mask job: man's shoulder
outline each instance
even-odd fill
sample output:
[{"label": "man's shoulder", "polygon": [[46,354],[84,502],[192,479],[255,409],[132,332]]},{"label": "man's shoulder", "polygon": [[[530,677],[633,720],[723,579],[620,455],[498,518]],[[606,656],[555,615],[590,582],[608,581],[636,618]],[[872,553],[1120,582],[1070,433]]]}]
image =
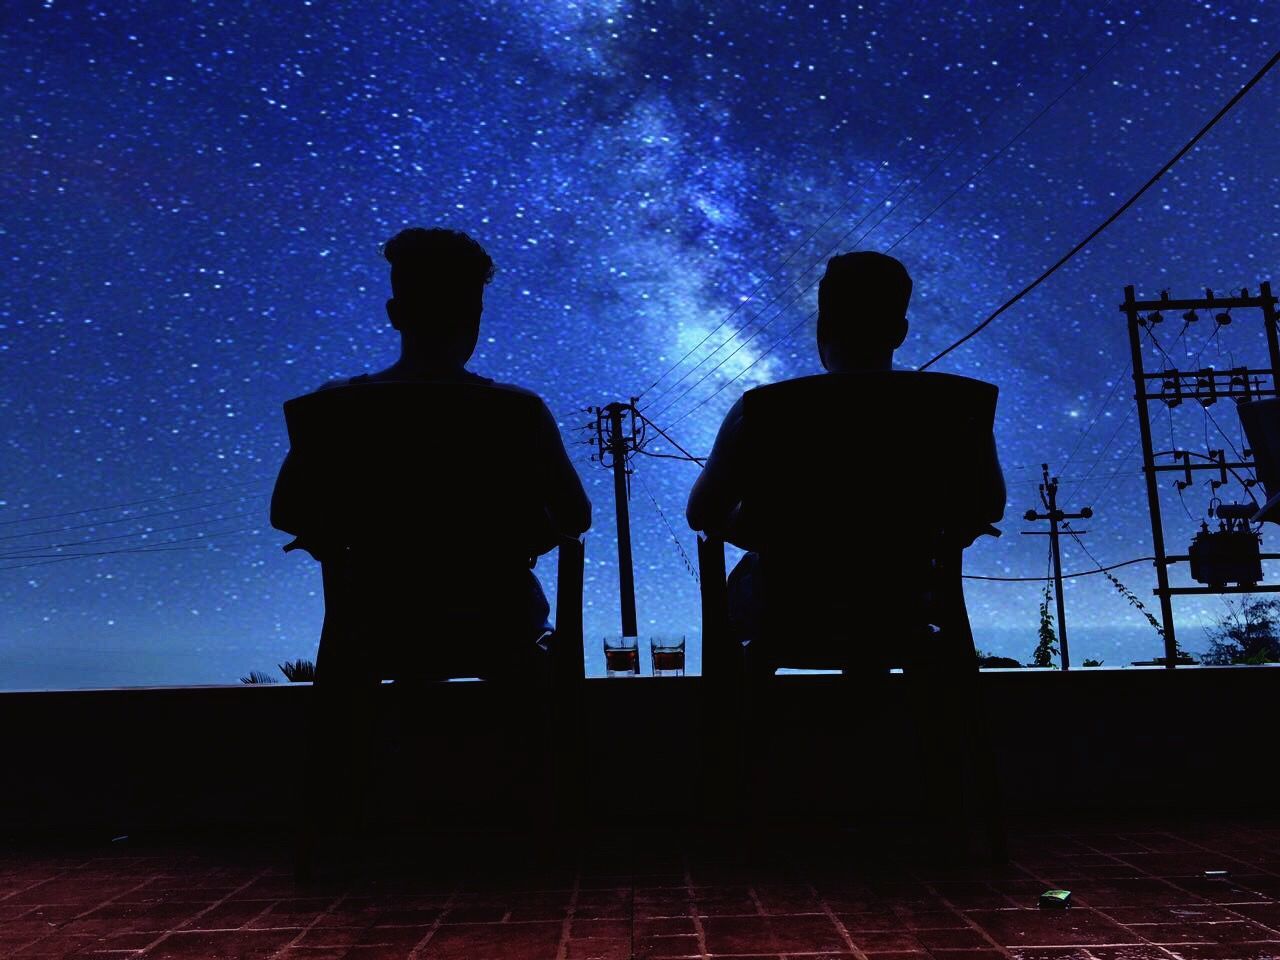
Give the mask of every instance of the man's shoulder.
[{"label": "man's shoulder", "polygon": [[350,383],[352,378],[344,377],[336,377],[328,380],[318,386],[313,392],[319,392],[325,390],[347,385]]},{"label": "man's shoulder", "polygon": [[533,390],[516,384],[490,380],[487,386],[497,389],[509,392],[541,401],[543,399],[540,394]]}]

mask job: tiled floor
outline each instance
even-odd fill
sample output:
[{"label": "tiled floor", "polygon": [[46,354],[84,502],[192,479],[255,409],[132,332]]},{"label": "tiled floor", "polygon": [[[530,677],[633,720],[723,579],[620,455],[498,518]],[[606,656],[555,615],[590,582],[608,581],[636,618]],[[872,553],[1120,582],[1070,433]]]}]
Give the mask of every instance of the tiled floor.
[{"label": "tiled floor", "polygon": [[[363,869],[344,879],[332,874],[303,887],[294,883],[282,845],[231,838],[72,845],[13,854],[0,861],[0,958],[277,958],[281,960],[447,960],[617,960],[686,957],[779,957],[965,960],[1261,960],[1280,956],[1280,823],[1245,822],[1116,824],[1013,833],[1011,863],[1005,867],[946,868],[869,855],[852,837],[788,837],[775,853],[759,855],[747,864],[695,841],[677,841],[650,834],[587,840],[577,854],[516,846],[443,845],[438,841],[385,841]],[[1037,895],[1051,886],[1073,890],[1073,908],[1063,911],[1038,910]]]}]

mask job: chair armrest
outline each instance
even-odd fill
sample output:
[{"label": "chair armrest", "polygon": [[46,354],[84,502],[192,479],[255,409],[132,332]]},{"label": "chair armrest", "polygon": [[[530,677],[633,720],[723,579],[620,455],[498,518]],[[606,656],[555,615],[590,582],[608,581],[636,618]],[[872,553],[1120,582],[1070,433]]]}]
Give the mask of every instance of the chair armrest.
[{"label": "chair armrest", "polygon": [[575,538],[561,537],[558,546],[555,631],[553,671],[558,679],[569,681],[581,680],[585,676],[583,624],[583,606],[585,551],[584,536]]},{"label": "chair armrest", "polygon": [[734,642],[729,626],[724,540],[699,530],[697,547],[702,616],[702,671],[704,676],[718,680],[735,676],[741,659],[741,650]]}]

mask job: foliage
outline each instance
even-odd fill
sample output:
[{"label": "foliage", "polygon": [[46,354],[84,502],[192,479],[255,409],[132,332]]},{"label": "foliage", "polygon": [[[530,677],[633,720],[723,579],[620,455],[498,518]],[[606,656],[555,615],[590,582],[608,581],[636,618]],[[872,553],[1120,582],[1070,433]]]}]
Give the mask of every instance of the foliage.
[{"label": "foliage", "polygon": [[1057,638],[1054,622],[1054,618],[1049,608],[1051,593],[1050,586],[1046,584],[1039,609],[1040,617],[1038,633],[1038,642],[1033,653],[1031,666],[1040,667],[1054,667],[1054,658],[1058,655]]},{"label": "foliage", "polygon": [[240,678],[242,683],[247,684],[273,684],[278,682],[273,676],[261,671],[251,671],[248,675]]},{"label": "foliage", "polygon": [[1019,668],[1024,665],[1012,658],[991,654],[977,649],[976,654],[977,664],[979,668]]},{"label": "foliage", "polygon": [[1095,667],[1102,666],[1104,662],[1103,660],[1095,659],[1084,659],[1082,665],[1085,667]]},{"label": "foliage", "polygon": [[1209,650],[1202,656],[1202,662],[1210,665],[1253,664],[1280,662],[1280,626],[1277,622],[1280,611],[1280,600],[1246,597],[1239,603],[1224,601],[1227,610],[1214,627],[1205,629],[1210,641]]},{"label": "foliage", "polygon": [[[1103,568],[1088,550],[1075,531],[1071,529],[1069,524],[1064,523],[1064,527],[1080,547],[1091,559],[1120,595],[1132,606],[1141,613],[1163,642],[1165,633],[1162,625],[1138,598],[1111,572]],[[1175,638],[1175,662],[1185,664],[1196,663],[1195,659],[1181,648],[1180,642]]]},{"label": "foliage", "polygon": [[315,663],[309,660],[299,659],[295,661],[287,661],[277,666],[289,682],[313,682],[315,678]]}]

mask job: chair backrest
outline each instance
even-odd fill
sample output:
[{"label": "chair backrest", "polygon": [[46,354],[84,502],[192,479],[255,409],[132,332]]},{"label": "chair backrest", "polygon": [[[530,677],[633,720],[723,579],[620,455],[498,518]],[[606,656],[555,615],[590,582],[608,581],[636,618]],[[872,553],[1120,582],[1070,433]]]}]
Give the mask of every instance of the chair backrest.
[{"label": "chair backrest", "polygon": [[532,394],[487,384],[443,382],[375,382],[332,387],[293,399],[283,405],[294,459],[308,481],[309,509],[329,535],[344,543],[383,551],[409,551],[428,563],[431,557],[450,564],[472,560],[528,561],[531,544],[546,540],[546,518],[536,491],[528,481],[528,464],[536,462],[533,445],[540,400]]},{"label": "chair backrest", "polygon": [[976,459],[988,452],[998,390],[992,384],[953,375],[906,370],[817,375],[758,388],[745,393],[743,418],[746,488],[742,509],[743,526],[758,545],[769,599],[782,598],[789,608],[769,614],[781,624],[797,623],[803,611],[827,611],[822,616],[862,618],[866,623],[892,623],[895,616],[909,618],[934,587],[929,577],[946,546],[945,531],[973,512]]},{"label": "chair backrest", "polygon": [[1257,468],[1256,473],[1269,500],[1256,519],[1280,522],[1280,398],[1271,397],[1237,404],[1236,409],[1246,435],[1249,447]]}]

